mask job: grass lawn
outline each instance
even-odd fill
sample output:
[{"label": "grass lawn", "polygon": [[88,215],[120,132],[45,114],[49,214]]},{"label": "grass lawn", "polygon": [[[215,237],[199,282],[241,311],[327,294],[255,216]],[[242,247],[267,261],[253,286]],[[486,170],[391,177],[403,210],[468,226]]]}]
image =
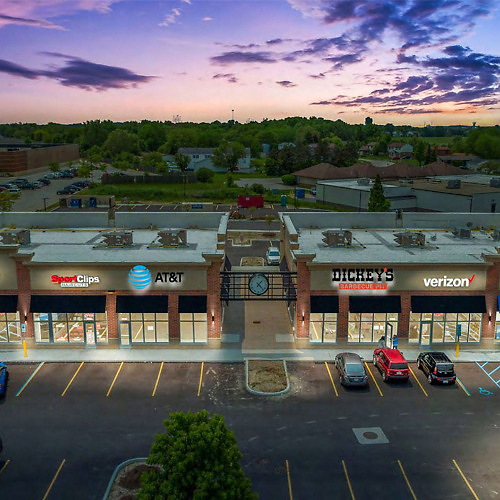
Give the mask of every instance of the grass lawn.
[{"label": "grass lawn", "polygon": [[426,143],[433,145],[451,145],[454,139],[461,137],[459,136],[447,136],[445,137],[419,137],[418,139]]}]

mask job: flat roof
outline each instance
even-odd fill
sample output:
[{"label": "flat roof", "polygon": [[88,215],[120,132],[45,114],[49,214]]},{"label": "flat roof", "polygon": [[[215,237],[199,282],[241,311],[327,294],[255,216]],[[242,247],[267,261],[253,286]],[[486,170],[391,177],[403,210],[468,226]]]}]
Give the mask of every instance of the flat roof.
[{"label": "flat roof", "polygon": [[[458,188],[447,188],[448,180],[432,179],[420,179],[418,180],[413,180],[413,184],[408,185],[414,189],[436,192],[458,195],[464,196],[468,196],[476,194],[491,193],[500,193],[500,188],[491,187],[488,185],[477,183],[467,183],[461,182],[460,187]],[[452,176],[448,179],[455,179],[457,178]]]}]

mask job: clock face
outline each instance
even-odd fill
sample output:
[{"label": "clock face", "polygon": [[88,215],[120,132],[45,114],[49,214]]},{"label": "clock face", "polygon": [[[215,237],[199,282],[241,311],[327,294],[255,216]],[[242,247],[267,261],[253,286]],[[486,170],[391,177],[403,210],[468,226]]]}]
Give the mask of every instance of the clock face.
[{"label": "clock face", "polygon": [[269,287],[269,283],[267,278],[264,274],[260,273],[256,273],[250,277],[249,284],[249,288],[252,293],[256,295],[262,295],[267,291]]}]

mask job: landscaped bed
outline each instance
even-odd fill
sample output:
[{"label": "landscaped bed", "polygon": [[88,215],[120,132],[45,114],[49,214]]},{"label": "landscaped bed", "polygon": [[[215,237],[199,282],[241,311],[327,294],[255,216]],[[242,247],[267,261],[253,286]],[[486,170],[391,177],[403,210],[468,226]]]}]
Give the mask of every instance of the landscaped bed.
[{"label": "landscaped bed", "polygon": [[137,493],[140,487],[140,478],[142,473],[159,467],[157,466],[149,465],[142,461],[136,461],[125,466],[119,471],[116,477],[107,499],[108,500],[135,500],[137,497]]},{"label": "landscaped bed", "polygon": [[288,388],[288,381],[284,362],[280,360],[248,360],[248,386],[251,390],[262,393],[280,393]]}]

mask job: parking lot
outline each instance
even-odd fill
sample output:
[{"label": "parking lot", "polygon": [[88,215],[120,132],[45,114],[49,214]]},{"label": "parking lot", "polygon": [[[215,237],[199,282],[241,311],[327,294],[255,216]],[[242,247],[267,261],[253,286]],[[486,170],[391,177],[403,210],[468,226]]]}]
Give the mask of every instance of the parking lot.
[{"label": "parking lot", "polygon": [[[455,367],[461,383],[450,386],[431,386],[413,363],[409,383],[384,383],[378,371],[369,362],[369,386],[364,389],[347,389],[340,385],[333,363],[288,362],[292,390],[283,397],[267,399],[246,393],[243,364],[196,363],[52,363],[11,365],[7,396],[0,405],[1,424],[0,431],[4,446],[0,468],[0,493],[2,498],[30,499],[37,498],[101,498],[114,468],[125,459],[146,456],[155,434],[162,431],[162,421],[171,411],[206,410],[224,415],[226,423],[235,433],[243,455],[242,464],[261,499],[355,498],[360,499],[499,498],[498,475],[500,471],[500,442],[498,435],[500,389],[477,363],[460,363]],[[494,370],[500,363],[489,363],[488,372]]]}]

